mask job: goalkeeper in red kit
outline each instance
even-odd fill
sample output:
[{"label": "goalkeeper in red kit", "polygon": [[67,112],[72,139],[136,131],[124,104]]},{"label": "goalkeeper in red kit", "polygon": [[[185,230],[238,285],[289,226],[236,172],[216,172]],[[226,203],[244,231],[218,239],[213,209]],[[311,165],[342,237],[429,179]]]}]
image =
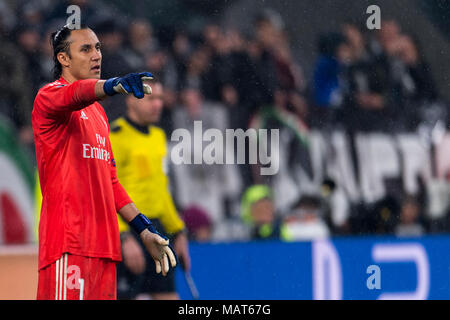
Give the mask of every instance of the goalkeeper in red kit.
[{"label": "goalkeeper in red kit", "polygon": [[100,80],[102,58],[99,41],[95,33],[88,27],[72,30],[66,26],[52,35],[56,81],[41,88],[35,98],[32,119],[38,169],[43,199],[39,227],[39,274],[37,299],[116,299],[116,264],[121,261],[121,247],[117,213],[137,232],[155,262],[157,273],[167,274],[170,266],[175,267],[176,257],[166,238],[158,233],[148,219],[135,206],[117,179],[114,159],[109,138],[109,124],[105,113],[98,101],[116,94],[132,94],[139,99],[150,93],[152,88],[142,82],[152,78],[152,74],[147,72],[130,74],[106,80]]}]

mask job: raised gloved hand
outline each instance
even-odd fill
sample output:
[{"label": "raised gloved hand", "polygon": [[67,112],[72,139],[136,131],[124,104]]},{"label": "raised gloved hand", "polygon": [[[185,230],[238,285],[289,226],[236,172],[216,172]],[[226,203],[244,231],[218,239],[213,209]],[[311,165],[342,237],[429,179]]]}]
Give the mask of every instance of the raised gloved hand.
[{"label": "raised gloved hand", "polygon": [[144,94],[152,94],[152,90],[150,86],[142,82],[148,80],[154,79],[152,73],[146,72],[141,73],[131,73],[126,75],[122,77],[117,77],[106,80],[103,87],[104,91],[107,95],[112,96],[116,94],[133,94],[136,98],[141,99],[144,97]]}]

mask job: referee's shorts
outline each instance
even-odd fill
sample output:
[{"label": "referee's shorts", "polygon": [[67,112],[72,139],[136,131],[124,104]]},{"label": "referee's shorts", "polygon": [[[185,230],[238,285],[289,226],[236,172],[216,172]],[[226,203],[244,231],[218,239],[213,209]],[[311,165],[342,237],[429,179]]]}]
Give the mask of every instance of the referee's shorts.
[{"label": "referee's shorts", "polygon": [[[135,275],[128,270],[123,262],[117,265],[117,299],[134,299],[138,294],[145,293],[149,294],[160,293],[169,293],[176,292],[175,283],[175,275],[174,268],[170,268],[169,273],[164,277],[161,273],[157,275],[155,264],[153,259],[147,251],[138,235],[133,231],[131,231],[133,235],[137,240],[145,254],[146,264],[145,271],[139,275]],[[151,219],[151,221],[157,230],[162,234],[168,237],[172,243],[172,240],[166,233],[159,219]]]}]

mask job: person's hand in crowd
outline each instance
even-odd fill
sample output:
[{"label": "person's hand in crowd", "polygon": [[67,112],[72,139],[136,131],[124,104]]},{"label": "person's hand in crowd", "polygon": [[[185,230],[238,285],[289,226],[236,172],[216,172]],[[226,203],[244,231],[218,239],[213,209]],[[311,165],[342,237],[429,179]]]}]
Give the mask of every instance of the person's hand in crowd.
[{"label": "person's hand in crowd", "polygon": [[406,36],[402,36],[398,41],[397,48],[398,48],[396,53],[399,59],[403,61],[405,64],[410,65],[416,65],[419,61],[419,54],[417,49],[414,43],[410,37]]},{"label": "person's hand in crowd", "polygon": [[365,93],[361,94],[358,94],[356,97],[358,103],[362,108],[372,110],[380,110],[384,108],[385,107],[384,98],[382,95],[374,93]]},{"label": "person's hand in crowd", "polygon": [[136,239],[130,234],[126,235],[128,236],[123,237],[122,242],[122,248],[123,260],[126,267],[134,274],[140,274],[144,272],[146,264],[145,259],[144,253],[142,249]]}]

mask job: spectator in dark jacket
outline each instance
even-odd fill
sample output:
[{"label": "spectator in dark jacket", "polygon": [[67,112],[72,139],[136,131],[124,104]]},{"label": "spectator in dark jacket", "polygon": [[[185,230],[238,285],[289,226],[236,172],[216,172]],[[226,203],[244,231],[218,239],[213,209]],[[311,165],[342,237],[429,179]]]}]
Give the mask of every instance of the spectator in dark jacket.
[{"label": "spectator in dark jacket", "polygon": [[421,55],[414,39],[409,36],[403,35],[398,38],[392,51],[393,56],[396,60],[393,77],[396,102],[402,110],[403,120],[407,128],[414,130],[422,119],[423,113],[430,104],[438,100],[438,96],[436,87],[431,75],[431,71],[428,65]]}]

